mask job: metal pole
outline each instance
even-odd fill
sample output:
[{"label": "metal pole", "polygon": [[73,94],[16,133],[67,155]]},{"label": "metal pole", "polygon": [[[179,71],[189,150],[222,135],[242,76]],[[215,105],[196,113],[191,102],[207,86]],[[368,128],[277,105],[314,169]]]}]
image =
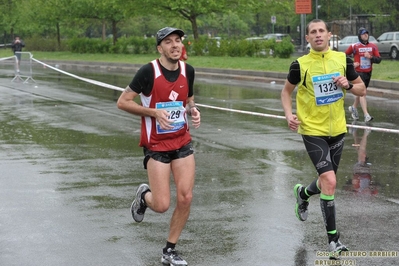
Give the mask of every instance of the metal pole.
[{"label": "metal pole", "polygon": [[319,10],[318,5],[318,0],[316,0],[315,4],[317,5],[315,6],[316,12],[316,19],[318,19],[318,8]]},{"label": "metal pole", "polygon": [[353,32],[352,23],[352,8],[350,4],[350,26],[351,34]]},{"label": "metal pole", "polygon": [[305,31],[305,22],[306,24],[305,14],[301,14],[301,49],[303,52],[306,48],[306,45],[304,41]]}]

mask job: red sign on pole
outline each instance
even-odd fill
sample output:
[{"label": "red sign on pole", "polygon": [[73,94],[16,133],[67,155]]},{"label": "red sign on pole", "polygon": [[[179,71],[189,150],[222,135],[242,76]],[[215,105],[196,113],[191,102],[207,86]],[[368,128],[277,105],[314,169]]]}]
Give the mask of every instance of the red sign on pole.
[{"label": "red sign on pole", "polygon": [[311,14],[312,12],[312,0],[295,0],[295,4],[296,14]]}]

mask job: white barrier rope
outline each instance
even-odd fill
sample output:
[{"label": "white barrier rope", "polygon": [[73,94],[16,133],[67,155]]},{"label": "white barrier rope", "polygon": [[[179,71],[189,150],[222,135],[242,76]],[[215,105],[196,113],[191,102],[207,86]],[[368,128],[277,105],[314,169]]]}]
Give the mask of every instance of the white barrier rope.
[{"label": "white barrier rope", "polygon": [[[248,111],[238,110],[213,106],[200,104],[196,103],[196,105],[207,108],[233,112],[238,113],[253,115],[265,117],[275,118],[282,119],[286,119],[285,116],[276,115],[261,113]],[[347,127],[352,128],[356,128],[368,130],[385,132],[394,133],[399,133],[399,130],[375,127],[357,125],[347,124]]]},{"label": "white barrier rope", "polygon": [[239,110],[227,108],[213,106],[201,104],[196,103],[198,106],[207,108],[220,110],[224,111],[228,111],[238,113],[253,115],[267,117],[283,119],[285,119],[285,116],[274,115],[270,114],[261,113],[248,111]]},{"label": "white barrier rope", "polygon": [[376,131],[392,133],[399,133],[399,130],[395,129],[391,129],[385,128],[375,127],[365,126],[357,125],[347,124],[347,127],[353,128],[357,128],[362,129]]},{"label": "white barrier rope", "polygon": [[102,82],[86,78],[81,77],[70,73],[51,66],[40,61],[32,57],[32,60],[45,66],[49,68],[64,74],[80,80],[96,85],[111,89],[120,91],[124,91],[124,89],[119,87]]},{"label": "white barrier rope", "polygon": [[4,58],[0,58],[0,61],[8,60],[9,59],[13,59],[17,60],[16,56],[15,55],[13,56]]},{"label": "white barrier rope", "polygon": [[[40,61],[35,59],[32,56],[32,60],[33,60],[49,68],[64,74],[86,82],[96,85],[115,90],[120,91],[124,91],[124,89],[116,86],[90,79],[81,77],[67,72],[51,66]],[[285,119],[285,116],[275,115],[255,112],[239,110],[228,108],[219,107],[201,104],[196,104],[201,107],[219,110],[238,113],[253,115],[272,118]],[[347,124],[347,127],[352,128],[356,128],[375,131],[394,133],[399,133],[399,130],[395,129],[382,128],[376,127],[365,126],[357,125]]]}]

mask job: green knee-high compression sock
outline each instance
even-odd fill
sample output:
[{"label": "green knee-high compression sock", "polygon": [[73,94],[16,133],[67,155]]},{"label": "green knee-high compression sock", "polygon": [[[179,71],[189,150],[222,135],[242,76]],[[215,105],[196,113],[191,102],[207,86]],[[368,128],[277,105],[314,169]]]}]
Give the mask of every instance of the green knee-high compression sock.
[{"label": "green knee-high compression sock", "polygon": [[318,186],[318,178],[316,179],[314,179],[311,184],[308,185],[305,189],[301,190],[300,197],[305,200],[306,200],[311,196],[316,194],[320,194],[320,188]]},{"label": "green knee-high compression sock", "polygon": [[334,200],[334,195],[326,195],[322,193],[321,192],[320,199],[320,204],[322,213],[326,228],[328,236],[328,241],[331,242],[331,240],[335,237],[337,232],[336,229],[335,207]]}]

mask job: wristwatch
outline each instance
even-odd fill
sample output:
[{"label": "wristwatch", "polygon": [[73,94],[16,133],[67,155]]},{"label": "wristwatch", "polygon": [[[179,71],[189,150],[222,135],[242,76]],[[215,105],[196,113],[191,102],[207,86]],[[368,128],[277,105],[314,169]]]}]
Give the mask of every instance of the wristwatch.
[{"label": "wristwatch", "polygon": [[344,89],[348,90],[351,90],[353,88],[353,84],[349,82],[349,87]]},{"label": "wristwatch", "polygon": [[188,115],[191,116],[191,109],[194,108],[199,112],[200,112],[200,108],[197,106],[196,105],[189,107],[190,106],[186,106],[189,108],[186,108],[187,112]]}]

